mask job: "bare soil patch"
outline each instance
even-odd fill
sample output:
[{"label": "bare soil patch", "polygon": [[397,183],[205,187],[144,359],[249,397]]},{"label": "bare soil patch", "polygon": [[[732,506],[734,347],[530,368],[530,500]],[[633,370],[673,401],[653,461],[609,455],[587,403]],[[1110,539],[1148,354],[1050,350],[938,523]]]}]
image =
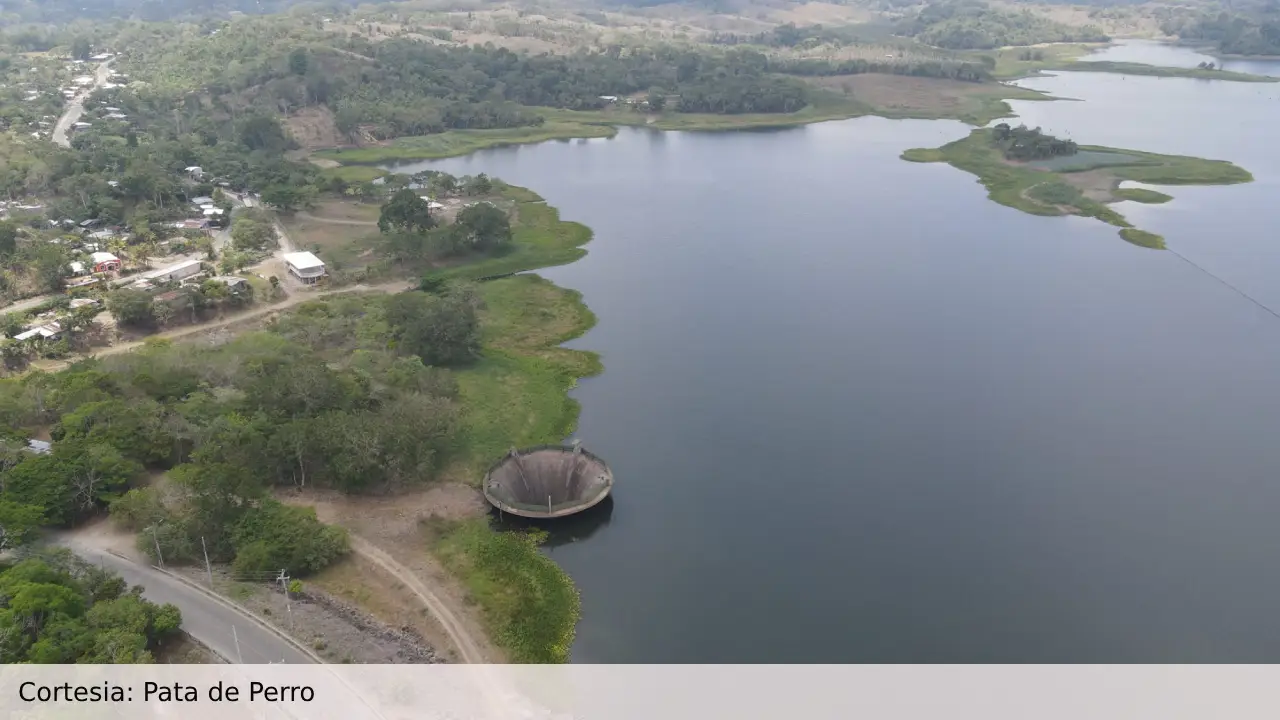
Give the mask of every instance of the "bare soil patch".
[{"label": "bare soil patch", "polygon": [[[282,501],[315,507],[320,520],[348,528],[352,533],[410,573],[442,604],[461,627],[454,630],[462,632],[483,658],[490,662],[501,662],[505,656],[488,639],[479,620],[479,614],[467,598],[467,592],[427,550],[427,541],[420,522],[435,517],[456,519],[479,516],[487,512],[488,506],[475,488],[446,482],[426,489],[375,497],[353,497],[325,491],[291,492],[281,497]],[[341,564],[317,577],[318,584],[335,594],[355,602],[391,624],[412,616],[414,622],[409,624],[429,640],[442,656],[451,661],[463,660],[447,629],[428,610],[418,593],[377,563],[361,558],[358,562]],[[364,593],[363,587],[383,588],[383,592]]]},{"label": "bare soil patch", "polygon": [[333,114],[327,107],[306,107],[284,120],[286,130],[301,147],[307,150],[340,146],[348,143],[347,139],[336,127]]},{"label": "bare soil patch", "polygon": [[1117,200],[1112,191],[1119,186],[1119,179],[1105,169],[1094,170],[1057,174],[1061,179],[1071,185],[1080,189],[1087,198],[1101,202],[1112,202]]},{"label": "bare soil patch", "polygon": [[769,19],[781,23],[793,23],[797,25],[832,24],[851,24],[868,22],[874,19],[874,14],[866,8],[820,2],[808,2],[797,6],[773,10],[769,14]]},{"label": "bare soil patch", "polygon": [[[263,582],[240,582],[227,567],[214,567],[213,574],[217,591],[314,651],[328,662],[377,664],[392,663],[434,663],[442,661],[426,641],[411,628],[394,626],[339,598],[335,598],[321,588],[304,581],[302,593],[290,593],[288,600],[278,584]],[[207,575],[203,568],[185,567],[173,570],[196,582],[207,586]]]}]

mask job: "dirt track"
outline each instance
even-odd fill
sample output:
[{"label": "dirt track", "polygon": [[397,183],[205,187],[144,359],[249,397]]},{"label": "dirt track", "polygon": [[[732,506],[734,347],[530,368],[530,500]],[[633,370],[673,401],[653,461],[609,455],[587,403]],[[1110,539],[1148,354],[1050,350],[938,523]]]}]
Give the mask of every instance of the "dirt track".
[{"label": "dirt track", "polygon": [[477,642],[450,609],[447,604],[438,597],[412,572],[393,559],[390,555],[362,538],[352,534],[350,538],[352,550],[357,554],[372,562],[397,579],[413,592],[445,629],[463,661],[472,664],[481,664],[487,661]]}]

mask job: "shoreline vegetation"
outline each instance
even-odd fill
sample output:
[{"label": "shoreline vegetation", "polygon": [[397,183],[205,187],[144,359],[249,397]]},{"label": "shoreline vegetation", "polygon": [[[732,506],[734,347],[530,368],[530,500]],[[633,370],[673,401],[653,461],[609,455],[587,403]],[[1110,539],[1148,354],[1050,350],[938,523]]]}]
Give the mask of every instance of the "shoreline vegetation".
[{"label": "shoreline vegetation", "polygon": [[[881,105],[865,103],[824,87],[821,82],[842,79],[838,76],[814,79],[814,102],[795,113],[756,113],[727,115],[687,113],[644,114],[621,110],[581,111],[537,107],[536,111],[546,119],[542,126],[481,130],[451,130],[433,135],[400,137],[377,145],[355,148],[334,148],[315,151],[310,157],[326,162],[339,162],[344,168],[455,157],[490,148],[539,143],[547,141],[614,137],[620,127],[643,127],[658,131],[717,131],[781,129],[828,121],[874,116],[890,119],[954,119],[977,127],[1014,114],[1005,100],[1051,100],[1058,99],[1041,92],[996,82],[977,83],[897,76],[882,76],[901,83],[938,82],[954,89],[955,103],[939,107],[908,102],[896,105]],[[852,78],[882,77],[870,73]]]},{"label": "shoreline vegetation", "polygon": [[923,163],[942,162],[975,175],[988,191],[988,197],[996,202],[1030,214],[1046,216],[1078,215],[1095,218],[1122,229],[1121,237],[1136,245],[1156,249],[1165,247],[1160,236],[1135,228],[1109,204],[1123,200],[1151,203],[1167,202],[1172,196],[1143,188],[1119,188],[1122,181],[1159,185],[1221,185],[1251,182],[1254,178],[1249,172],[1229,162],[1095,146],[1081,145],[1075,153],[1047,159],[1016,161],[1007,159],[996,144],[993,129],[973,130],[967,137],[937,148],[918,148],[905,151],[901,156],[904,160]]},{"label": "shoreline vegetation", "polygon": [[[509,448],[560,442],[576,430],[580,406],[569,394],[581,378],[598,375],[603,368],[597,353],[563,348],[561,344],[585,334],[597,321],[579,292],[562,288],[539,276],[525,273],[480,283],[482,352],[478,363],[456,371],[466,449],[446,472],[478,488],[486,468]],[[433,520],[425,523],[426,548],[461,582],[478,608],[488,636],[518,663],[567,663],[581,606],[578,591],[566,572],[538,549],[545,533],[496,531],[486,516],[467,520]],[[428,279],[475,279],[566,264],[581,258],[593,233],[581,223],[565,221],[535,193],[519,186],[503,185],[500,193],[517,204],[511,251],[505,255],[442,269],[428,275]]]},{"label": "shoreline vegetation", "polygon": [[[1010,84],[1014,80],[1046,76],[1054,72],[1096,72],[1129,75],[1258,83],[1280,82],[1280,78],[1218,69],[1172,67],[1133,62],[1093,61],[1081,59],[1108,43],[1061,43],[1034,48],[1006,48],[987,55],[994,59],[991,82],[978,82],[874,73],[803,78],[812,91],[811,104],[793,113],[706,114],[702,113],[640,113],[618,108],[584,111],[539,107],[526,108],[545,119],[542,125],[480,130],[456,129],[428,135],[405,136],[362,147],[336,147],[313,151],[310,156],[321,163],[341,165],[325,172],[363,181],[361,166],[450,158],[492,148],[555,141],[614,137],[620,127],[644,127],[659,131],[712,131],[781,129],[821,122],[871,116],[893,119],[952,119],[981,128],[997,119],[1017,117],[1006,100],[1037,101],[1062,100],[1043,92]],[[896,86],[899,92],[886,91],[885,86]]]},{"label": "shoreline vegetation", "polygon": [[1273,83],[1280,82],[1280,77],[1266,76],[1220,69],[1216,68],[1212,69],[1192,67],[1159,66],[1135,62],[1099,61],[1076,60],[1072,62],[1046,67],[1047,70],[1070,72],[1100,72],[1131,75],[1216,80],[1256,83]]}]

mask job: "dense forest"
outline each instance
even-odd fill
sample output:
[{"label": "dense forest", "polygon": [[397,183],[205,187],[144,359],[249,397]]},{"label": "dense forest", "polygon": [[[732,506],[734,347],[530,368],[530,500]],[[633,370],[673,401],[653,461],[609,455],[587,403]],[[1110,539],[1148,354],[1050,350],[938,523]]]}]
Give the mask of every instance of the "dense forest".
[{"label": "dense forest", "polygon": [[1056,22],[1031,10],[1011,11],[996,9],[981,0],[945,0],[928,4],[914,16],[900,24],[899,31],[929,45],[952,49],[986,49],[1051,42],[1103,42],[1109,39],[1099,28],[1091,26],[1079,28]]},{"label": "dense forest", "polygon": [[1006,122],[993,126],[992,141],[1002,152],[1006,159],[1022,161],[1044,159],[1061,156],[1075,155],[1078,151],[1078,145],[1073,141],[1060,139],[1044,133],[1038,128],[1029,129],[1023,125],[1011,128]]},{"label": "dense forest", "polygon": [[155,662],[154,652],[178,633],[182,616],[174,605],[161,606],[141,598],[142,587],[130,588],[117,576],[78,560],[65,551],[48,551],[12,564],[0,566],[0,662],[6,664],[29,663],[100,663],[123,664]]},{"label": "dense forest", "polygon": [[1176,16],[1162,23],[1162,31],[1188,41],[1198,41],[1213,45],[1218,52],[1246,55],[1280,55],[1280,8],[1273,5],[1269,8],[1250,13],[1208,12],[1187,16]]},{"label": "dense forest", "polygon": [[183,18],[197,18],[213,16],[226,16],[232,13],[258,14],[279,13],[304,2],[316,9],[351,7],[359,3],[348,0],[325,0],[319,3],[308,0],[3,0],[0,4],[0,19],[7,23],[62,23],[73,17],[97,20],[134,18],[149,21],[160,21]]},{"label": "dense forest", "polygon": [[[285,567],[298,576],[320,569],[347,552],[345,534],[319,524],[312,510],[281,505],[268,496],[272,486],[329,487],[353,493],[431,480],[454,451],[458,426],[457,387],[446,368],[473,362],[480,347],[476,295],[464,286],[384,297],[368,296],[308,304],[267,328],[216,347],[154,344],[141,351],[83,362],[56,374],[34,373],[0,382],[0,413],[6,437],[0,469],[0,507],[8,516],[1,525],[16,528],[15,517],[34,525],[70,526],[105,510],[134,531],[151,528],[167,563],[199,559],[203,537],[211,557],[247,571]],[[52,452],[42,454],[26,451],[26,438],[40,428],[50,428]],[[165,483],[143,483],[147,473],[164,472]],[[153,552],[153,542],[142,542],[139,550]]]}]

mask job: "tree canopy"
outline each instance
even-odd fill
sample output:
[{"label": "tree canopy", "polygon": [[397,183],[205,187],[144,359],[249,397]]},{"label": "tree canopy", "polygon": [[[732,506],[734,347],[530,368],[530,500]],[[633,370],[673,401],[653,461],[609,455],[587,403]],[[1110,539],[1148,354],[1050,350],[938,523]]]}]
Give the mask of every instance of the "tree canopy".
[{"label": "tree canopy", "polygon": [[86,564],[63,551],[45,553],[3,568],[0,572],[0,663],[154,663],[154,652],[180,629],[182,615],[174,605],[158,605],[141,598],[141,587],[128,588],[120,577]]}]

